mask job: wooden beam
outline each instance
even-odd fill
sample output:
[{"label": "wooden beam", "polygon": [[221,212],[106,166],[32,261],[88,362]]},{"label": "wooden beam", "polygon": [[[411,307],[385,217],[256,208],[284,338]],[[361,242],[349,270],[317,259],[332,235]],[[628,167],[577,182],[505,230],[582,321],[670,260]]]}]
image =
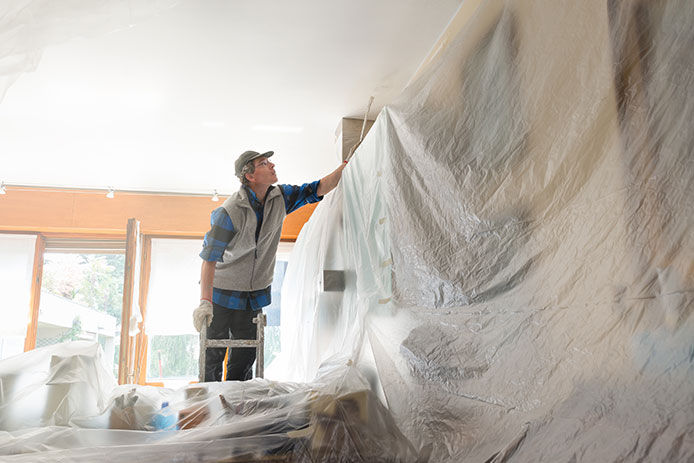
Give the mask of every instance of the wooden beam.
[{"label": "wooden beam", "polygon": [[39,234],[36,239],[33,265],[30,304],[30,315],[24,347],[25,352],[34,349],[36,344],[37,328],[38,324],[43,267],[45,248],[45,240],[43,236]]},{"label": "wooden beam", "polygon": [[[103,193],[79,190],[51,190],[22,188],[18,189],[8,186],[6,195],[0,196],[0,231],[28,233],[124,236],[127,219],[131,217],[141,217],[140,231],[145,235],[175,237],[202,237],[209,229],[211,212],[222,204],[203,197],[169,196],[126,193],[117,193],[113,199],[106,198]],[[295,241],[304,223],[308,220],[316,205],[310,204],[288,215],[285,219],[281,236],[284,241]]]},{"label": "wooden beam", "polygon": [[[355,145],[359,142],[363,125],[363,119],[349,118],[342,118],[339,123],[335,133],[338,152],[342,161],[346,161]],[[365,128],[364,137],[369,132],[375,121],[373,120],[367,120]]]},{"label": "wooden beam", "polygon": [[[0,202],[0,223],[6,230],[10,227],[56,231],[77,231],[83,233],[123,233],[128,217],[142,217],[141,229],[145,232],[175,234],[193,234],[202,236],[209,225],[209,214],[219,204],[202,197],[168,196],[121,193],[110,199],[97,192],[74,190],[15,189],[10,186]],[[51,208],[45,208],[45,204],[50,204]],[[45,212],[37,213],[41,208]]]},{"label": "wooden beam", "polygon": [[119,356],[118,378],[119,384],[125,384],[129,382],[128,374],[131,370],[131,355],[132,351],[131,338],[129,334],[132,309],[134,286],[138,231],[138,222],[135,218],[130,218],[127,223],[126,242],[126,252],[124,278],[123,293],[123,304],[121,318],[121,330]]},{"label": "wooden beam", "polygon": [[319,203],[311,203],[313,204],[308,204],[287,215],[284,221],[281,236],[281,241],[296,241],[300,232],[304,225],[310,218],[318,204]]},{"label": "wooden beam", "polygon": [[135,353],[135,371],[134,375],[135,381],[139,384],[145,384],[146,380],[147,354],[146,316],[147,312],[147,301],[151,267],[151,252],[152,238],[149,236],[144,236],[142,240],[141,260],[139,290],[139,303],[142,319],[139,326],[140,328],[136,340]]}]

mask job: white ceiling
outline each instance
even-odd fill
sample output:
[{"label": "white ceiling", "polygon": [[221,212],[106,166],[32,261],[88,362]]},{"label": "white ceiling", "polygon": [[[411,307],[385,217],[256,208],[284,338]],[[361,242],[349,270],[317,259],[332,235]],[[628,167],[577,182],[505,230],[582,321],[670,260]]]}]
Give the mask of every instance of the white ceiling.
[{"label": "white ceiling", "polygon": [[300,183],[324,176],[338,164],[334,134],[341,116],[361,117],[371,94],[375,99],[370,118],[401,92],[463,0],[185,0],[130,27],[89,38],[78,38],[45,48],[36,71],[20,75],[0,103],[0,182],[52,186],[202,193],[230,193],[239,187],[232,170],[235,157],[245,149],[274,150],[280,183]]}]

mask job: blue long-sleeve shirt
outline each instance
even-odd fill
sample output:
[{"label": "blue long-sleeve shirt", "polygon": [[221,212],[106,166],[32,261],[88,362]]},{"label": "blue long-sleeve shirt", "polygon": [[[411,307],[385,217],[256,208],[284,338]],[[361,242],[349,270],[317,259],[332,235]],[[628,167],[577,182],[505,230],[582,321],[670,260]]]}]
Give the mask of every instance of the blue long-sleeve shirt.
[{"label": "blue long-sleeve shirt", "polygon": [[[203,243],[203,248],[199,256],[204,260],[209,261],[222,262],[225,249],[236,234],[234,226],[226,211],[222,206],[211,212],[211,229],[206,233]],[[271,303],[271,286],[264,289],[255,291],[238,291],[213,288],[213,303],[232,309],[245,309],[249,307],[254,310],[258,310]],[[280,184],[269,188],[279,187],[285,202],[285,208],[287,214],[307,204],[320,201],[322,197],[316,196],[320,180],[311,183],[307,183],[300,186]],[[264,207],[250,188],[244,186],[246,189],[249,202],[257,217],[257,224],[255,235],[257,241],[262,226]]]}]

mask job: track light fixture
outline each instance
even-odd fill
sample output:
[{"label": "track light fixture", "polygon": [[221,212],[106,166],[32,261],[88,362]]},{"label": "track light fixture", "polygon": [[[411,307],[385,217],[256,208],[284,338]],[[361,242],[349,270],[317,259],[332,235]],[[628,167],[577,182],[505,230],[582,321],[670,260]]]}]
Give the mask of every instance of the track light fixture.
[{"label": "track light fixture", "polygon": [[112,199],[114,198],[114,194],[115,190],[111,187],[108,187],[108,191],[106,195],[107,198]]},{"label": "track light fixture", "polygon": [[211,199],[212,201],[217,202],[219,201],[219,197],[216,189],[215,189]]}]

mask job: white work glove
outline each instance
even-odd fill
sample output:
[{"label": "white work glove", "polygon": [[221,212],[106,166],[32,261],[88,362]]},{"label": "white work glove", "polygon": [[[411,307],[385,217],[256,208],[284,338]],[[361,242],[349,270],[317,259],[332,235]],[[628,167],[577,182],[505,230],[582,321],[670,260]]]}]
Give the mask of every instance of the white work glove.
[{"label": "white work glove", "polygon": [[193,323],[196,330],[200,332],[204,323],[206,322],[208,327],[212,321],[213,313],[213,307],[211,302],[207,300],[201,300],[199,306],[194,310],[193,315]]}]

